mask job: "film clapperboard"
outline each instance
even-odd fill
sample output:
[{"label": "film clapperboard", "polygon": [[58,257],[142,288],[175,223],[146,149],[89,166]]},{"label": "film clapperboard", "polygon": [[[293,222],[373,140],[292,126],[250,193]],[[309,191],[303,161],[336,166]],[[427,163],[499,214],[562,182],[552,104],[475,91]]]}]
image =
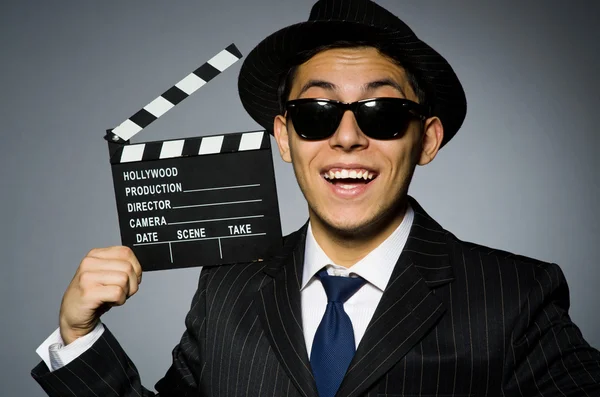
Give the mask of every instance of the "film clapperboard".
[{"label": "film clapperboard", "polygon": [[282,238],[269,134],[265,131],[258,131],[131,144],[129,140],[158,118],[240,59],[242,55],[233,43],[117,127],[107,131],[105,138],[108,142],[122,244],[131,247],[145,271],[162,270],[197,266],[230,264],[262,260],[281,244]]}]

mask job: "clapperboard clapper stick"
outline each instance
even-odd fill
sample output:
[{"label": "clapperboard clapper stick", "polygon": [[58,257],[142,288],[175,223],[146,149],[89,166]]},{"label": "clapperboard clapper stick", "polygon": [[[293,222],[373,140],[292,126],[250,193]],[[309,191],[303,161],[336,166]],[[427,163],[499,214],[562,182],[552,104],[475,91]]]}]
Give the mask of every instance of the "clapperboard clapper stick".
[{"label": "clapperboard clapper stick", "polygon": [[269,134],[264,131],[256,131],[132,144],[128,141],[147,126],[237,61],[243,57],[233,43],[194,71],[116,128],[107,131],[105,138],[108,142],[122,243],[132,248],[145,271],[251,262],[265,259],[281,244],[282,238]]}]

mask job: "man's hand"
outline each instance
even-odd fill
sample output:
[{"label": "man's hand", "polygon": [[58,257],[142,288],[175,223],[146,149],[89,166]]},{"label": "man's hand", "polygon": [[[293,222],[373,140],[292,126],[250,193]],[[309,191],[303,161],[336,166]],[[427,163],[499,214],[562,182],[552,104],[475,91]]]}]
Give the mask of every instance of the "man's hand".
[{"label": "man's hand", "polygon": [[82,260],[74,276],[63,297],[61,305],[59,320],[61,336],[65,344],[69,344],[78,338],[87,334],[95,328],[101,316],[113,306],[123,305],[128,298],[137,292],[142,279],[142,269],[136,257],[130,248],[123,246],[115,246],[113,247],[92,249]]}]

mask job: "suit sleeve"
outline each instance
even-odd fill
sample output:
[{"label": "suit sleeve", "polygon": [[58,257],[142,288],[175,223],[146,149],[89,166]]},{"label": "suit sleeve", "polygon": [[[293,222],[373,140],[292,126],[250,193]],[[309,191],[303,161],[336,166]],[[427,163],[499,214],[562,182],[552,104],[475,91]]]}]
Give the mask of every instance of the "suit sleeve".
[{"label": "suit sleeve", "polygon": [[201,371],[200,343],[204,341],[204,326],[206,281],[209,272],[202,269],[197,290],[193,298],[191,308],[185,319],[186,329],[179,344],[172,350],[173,362],[166,374],[156,385],[157,394],[143,387],[137,370],[107,326],[102,336],[87,351],[67,365],[53,372],[49,371],[43,360],[33,369],[31,374],[49,396],[54,397],[74,396],[79,397],[107,397],[111,396],[148,397],[152,396],[171,397],[198,395],[198,383]]},{"label": "suit sleeve", "polygon": [[[600,396],[600,353],[585,341],[579,329],[571,320],[568,314],[569,304],[569,290],[563,273],[556,264],[543,264],[535,268],[533,277],[528,284],[523,303],[511,337],[511,344],[505,364],[504,396]],[[522,286],[515,286],[523,290]]]}]

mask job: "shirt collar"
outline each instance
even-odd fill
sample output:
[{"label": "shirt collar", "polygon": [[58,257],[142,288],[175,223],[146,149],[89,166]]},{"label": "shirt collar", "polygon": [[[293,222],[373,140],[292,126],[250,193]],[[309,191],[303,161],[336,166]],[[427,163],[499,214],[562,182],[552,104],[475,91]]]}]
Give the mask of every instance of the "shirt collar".
[{"label": "shirt collar", "polygon": [[414,211],[408,203],[405,215],[401,223],[389,237],[357,263],[347,269],[334,263],[325,253],[314,238],[310,222],[309,223],[306,238],[302,281],[301,290],[305,288],[319,270],[326,266],[330,269],[337,269],[336,273],[348,274],[353,273],[363,278],[382,291],[385,290],[398,259],[407,241],[414,217]]}]

